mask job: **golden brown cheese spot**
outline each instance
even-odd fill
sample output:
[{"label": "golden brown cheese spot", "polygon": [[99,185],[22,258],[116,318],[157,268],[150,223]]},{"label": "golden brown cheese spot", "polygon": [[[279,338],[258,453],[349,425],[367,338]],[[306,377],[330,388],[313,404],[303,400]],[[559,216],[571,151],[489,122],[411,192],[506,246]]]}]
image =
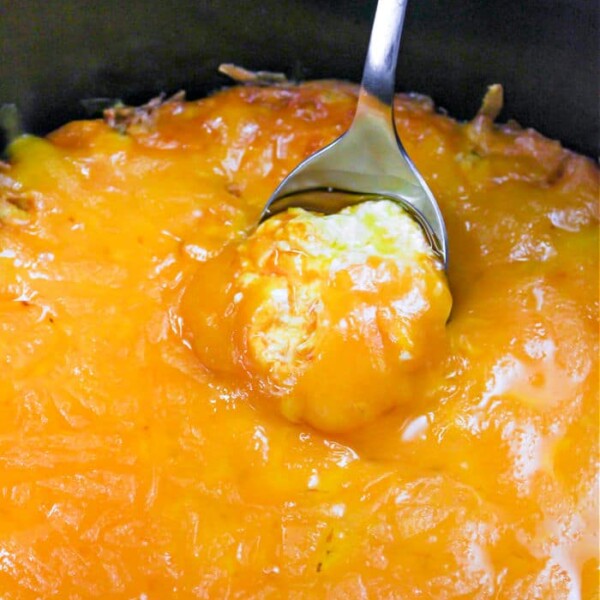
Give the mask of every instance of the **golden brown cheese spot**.
[{"label": "golden brown cheese spot", "polygon": [[[419,226],[396,203],[378,200],[342,210],[338,215],[322,216],[295,209],[264,222],[250,238],[199,270],[183,302],[183,317],[191,332],[192,342],[204,364],[215,370],[245,372],[260,391],[274,398],[283,414],[293,421],[303,421],[323,431],[345,431],[358,427],[400,403],[410,402],[415,380],[426,366],[439,357],[444,344],[444,326],[450,312],[451,300],[442,267],[429,247]],[[218,311],[207,296],[210,289],[222,290]],[[232,334],[219,340],[224,327]],[[219,351],[206,342],[218,341]]]}]

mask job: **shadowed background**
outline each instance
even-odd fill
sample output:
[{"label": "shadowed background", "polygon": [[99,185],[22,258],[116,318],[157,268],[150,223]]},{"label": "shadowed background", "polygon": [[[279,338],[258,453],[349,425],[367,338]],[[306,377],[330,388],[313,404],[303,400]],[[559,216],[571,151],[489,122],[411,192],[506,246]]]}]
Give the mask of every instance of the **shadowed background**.
[{"label": "shadowed background", "polygon": [[[42,134],[73,118],[94,117],[103,102],[82,102],[92,98],[121,99],[128,103],[142,103],[158,93],[185,89],[192,99],[231,83],[216,71],[221,62],[232,62],[251,69],[282,71],[294,79],[337,78],[359,81],[376,1],[338,0],[263,0],[259,2],[226,0],[127,0],[0,0],[0,102],[17,104],[25,130]],[[464,119],[474,116],[487,85],[497,82],[505,87],[505,107],[500,120],[514,119],[593,157],[598,155],[600,140],[598,106],[599,55],[598,44],[599,3],[591,0],[412,0],[409,6],[398,69],[397,90],[425,92],[453,116]]]}]

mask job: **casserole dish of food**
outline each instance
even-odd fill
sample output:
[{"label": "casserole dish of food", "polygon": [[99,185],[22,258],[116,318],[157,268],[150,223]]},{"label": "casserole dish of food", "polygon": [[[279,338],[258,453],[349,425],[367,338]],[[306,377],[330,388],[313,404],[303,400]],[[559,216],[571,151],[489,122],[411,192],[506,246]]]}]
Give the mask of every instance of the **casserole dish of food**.
[{"label": "casserole dish of food", "polygon": [[[293,211],[256,229],[256,220],[269,193],[298,162],[345,131],[356,106],[356,81],[373,5],[338,2],[233,3],[2,3],[0,102],[19,105],[23,136],[13,119],[0,179],[0,598],[595,598],[598,590],[598,164],[594,161],[597,127],[589,67],[593,54],[595,9],[584,3],[525,4],[508,11],[506,3],[414,3],[399,70],[404,92],[395,98],[395,121],[407,150],[438,200],[448,227],[451,257],[447,274],[424,265],[422,285],[413,277],[426,252],[415,240],[407,263],[409,236],[391,209],[369,207],[326,217]],[[234,86],[216,70],[226,60],[314,81],[259,81]],[[499,87],[480,105],[488,84],[505,83],[506,115],[500,112]],[[506,48],[520,60],[506,65]]]}]

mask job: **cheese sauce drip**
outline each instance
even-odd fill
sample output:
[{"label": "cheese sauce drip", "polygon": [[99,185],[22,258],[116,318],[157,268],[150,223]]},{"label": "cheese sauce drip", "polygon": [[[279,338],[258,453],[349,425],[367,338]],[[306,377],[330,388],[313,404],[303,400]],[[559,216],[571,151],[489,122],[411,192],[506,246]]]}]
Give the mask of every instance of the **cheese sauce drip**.
[{"label": "cheese sauce drip", "polygon": [[[598,166],[530,130],[494,125],[484,113],[464,125],[437,113],[426,98],[398,96],[395,121],[407,149],[441,205],[451,241],[448,285],[453,297],[452,317],[430,344],[416,329],[396,333],[399,320],[384,318],[399,290],[368,298],[365,305],[378,307],[384,362],[361,360],[351,342],[332,353],[327,373],[343,373],[328,387],[318,371],[310,382],[301,344],[314,297],[321,317],[335,308],[319,279],[284,321],[266,291],[279,286],[271,244],[292,240],[293,227],[314,228],[318,249],[333,229],[300,213],[285,216],[289,240],[271,224],[253,241],[247,236],[269,194],[296,163],[337,137],[349,126],[356,104],[356,88],[330,81],[295,86],[234,88],[196,102],[174,101],[124,122],[81,121],[69,124],[44,139],[24,136],[10,147],[10,163],[0,167],[0,596],[7,600],[35,598],[478,598],[593,598],[598,584]],[[340,406],[353,406],[371,379],[376,392],[384,380],[381,364],[400,388],[409,380],[411,390],[365,419],[320,421],[311,411],[311,392]],[[343,282],[340,322],[353,302],[349,289],[392,267],[384,252],[336,270],[334,256],[324,257],[328,271]],[[234,265],[231,292],[243,294],[232,316],[222,311],[226,255]],[[432,313],[429,327],[444,322],[450,302],[441,291]],[[207,320],[195,326],[186,302],[192,297]],[[283,251],[286,282],[300,273],[290,255]],[[234,319],[267,337],[248,336],[245,348]],[[414,341],[409,361],[398,360],[405,338]],[[304,275],[316,257],[310,251],[297,265]],[[361,355],[375,356],[371,337],[366,335]],[[422,280],[434,284],[441,272],[433,271]],[[436,360],[421,363],[435,344]],[[215,284],[197,285],[202,273]]]}]

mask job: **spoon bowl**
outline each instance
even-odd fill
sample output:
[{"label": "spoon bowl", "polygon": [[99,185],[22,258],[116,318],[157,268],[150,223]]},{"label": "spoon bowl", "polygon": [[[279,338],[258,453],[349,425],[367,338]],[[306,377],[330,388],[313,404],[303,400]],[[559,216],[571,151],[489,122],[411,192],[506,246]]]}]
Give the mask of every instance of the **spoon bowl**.
[{"label": "spoon bowl", "polygon": [[277,188],[268,201],[261,216],[261,222],[291,207],[298,207],[317,212],[330,214],[348,206],[369,200],[391,200],[400,204],[421,226],[430,244],[445,266],[447,265],[447,234],[442,214],[433,195],[406,153],[395,129],[393,117],[393,104],[396,64],[407,0],[379,0],[374,21],[354,120],[346,133],[329,145],[310,156],[297,166]]}]

